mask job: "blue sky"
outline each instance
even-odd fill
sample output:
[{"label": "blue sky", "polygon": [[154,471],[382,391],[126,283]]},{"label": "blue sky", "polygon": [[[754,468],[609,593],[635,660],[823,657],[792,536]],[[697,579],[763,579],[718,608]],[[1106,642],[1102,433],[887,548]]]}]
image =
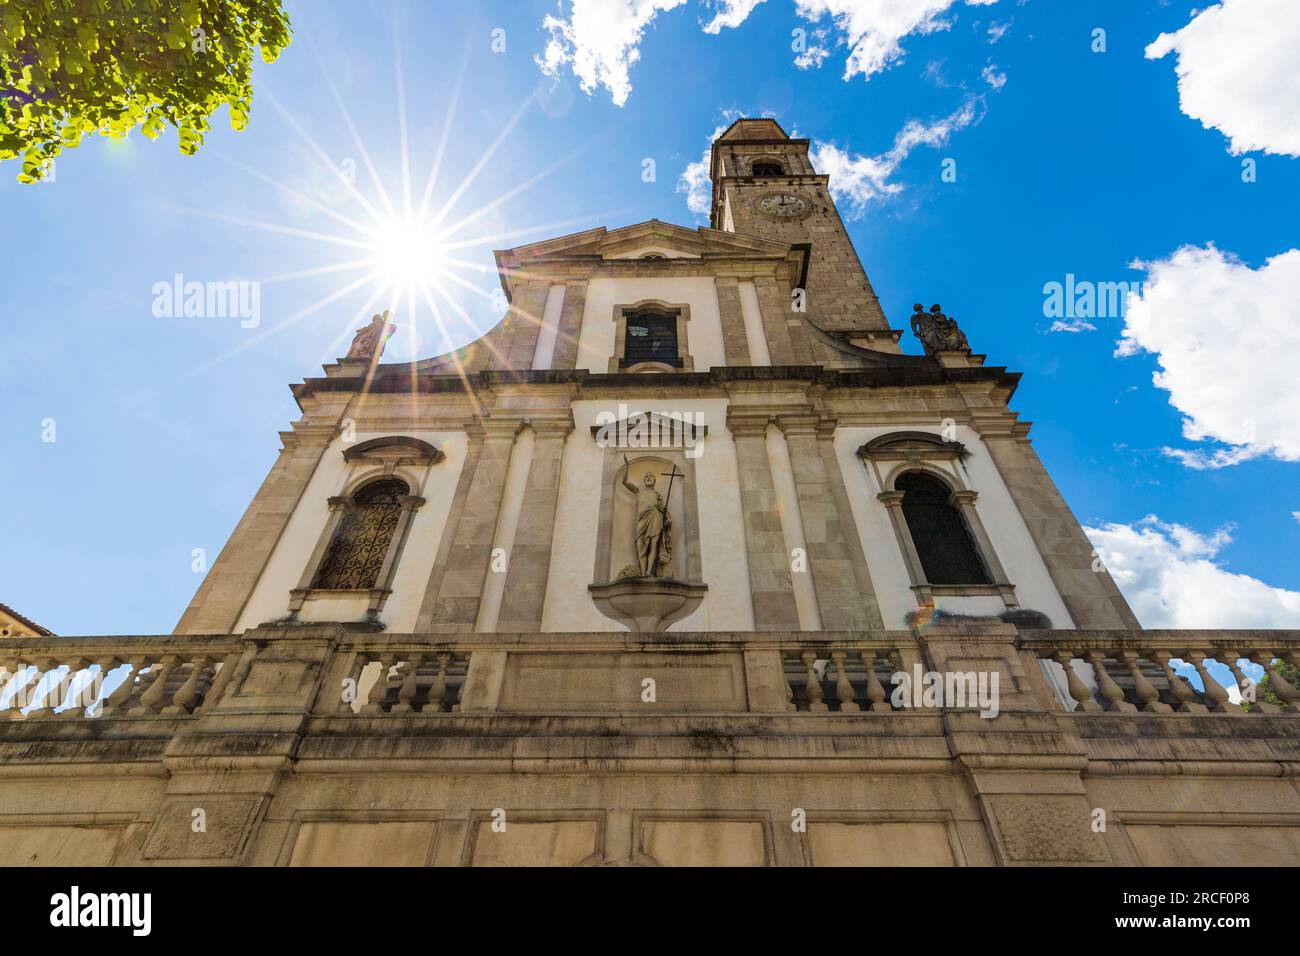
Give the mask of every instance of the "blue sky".
[{"label": "blue sky", "polygon": [[[94,139],[60,157],[52,184],[18,186],[16,163],[0,167],[8,319],[0,327],[1,451],[8,497],[0,559],[0,600],[60,633],[167,633],[202,579],[191,567],[196,547],[212,562],[269,469],[296,410],[287,388],[336,355],[373,310],[391,305],[400,330],[385,359],[423,358],[472,339],[495,323],[491,249],[589,228],[657,219],[700,225],[681,179],[732,115],[766,113],[814,142],[865,266],[894,327],[905,327],[913,301],[941,302],[990,362],[1025,373],[1013,407],[1033,423],[1037,451],[1149,626],[1300,626],[1300,463],[1289,364],[1300,358],[1294,320],[1269,304],[1294,307],[1300,191],[1294,65],[1268,42],[1300,26],[1279,0],[1228,0],[1227,9],[1194,22],[1194,2],[915,2],[935,18],[859,29],[849,17],[875,0],[767,0],[763,3],[629,0],[627,17],[587,28],[568,2],[290,3],[295,40],[275,64],[258,64],[250,127],[232,133],[222,112],[198,157],[182,157],[171,134],[159,141]],[[363,251],[312,236],[361,237],[347,224],[385,206],[366,169],[367,154],[395,207],[403,205],[403,165],[418,208],[445,128],[449,133],[428,206],[456,226],[458,264],[448,267],[441,330],[424,302],[391,301],[378,277],[345,292],[368,268],[292,276],[357,259]],[[1149,282],[1128,316],[1092,317],[1083,331],[1051,331],[1043,285],[1070,275],[1091,282]],[[185,281],[260,281],[259,321],[155,316],[155,284]],[[626,69],[627,83],[584,83],[583,52]],[[846,78],[846,61],[897,44],[898,56]],[[796,29],[826,54],[801,68],[791,47]],[[1163,34],[1176,36],[1164,57],[1147,48]],[[352,167],[362,203],[337,177]],[[737,25],[702,29],[728,10]],[[1254,182],[1243,182],[1243,160],[1254,161]]]}]

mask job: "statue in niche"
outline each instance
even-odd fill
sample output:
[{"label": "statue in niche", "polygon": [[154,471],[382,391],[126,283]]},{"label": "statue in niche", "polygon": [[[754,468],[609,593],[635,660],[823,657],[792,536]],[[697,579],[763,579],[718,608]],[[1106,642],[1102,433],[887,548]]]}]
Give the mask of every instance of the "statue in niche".
[{"label": "statue in niche", "polygon": [[673,478],[682,476],[674,467],[669,475],[670,480],[666,496],[656,491],[656,475],[646,471],[641,488],[622,478],[624,487],[634,495],[636,500],[635,540],[638,560],[636,564],[625,567],[618,576],[619,580],[635,577],[650,578],[672,578],[672,525],[667,496],[671,494]]},{"label": "statue in niche", "polygon": [[922,344],[925,352],[930,356],[939,351],[971,351],[966,337],[953,318],[943,314],[940,305],[934,304],[927,315],[920,303],[916,303],[911,321],[912,331]]},{"label": "statue in niche", "polygon": [[396,326],[389,323],[390,312],[386,310],[381,314],[377,314],[372,317],[370,324],[357,331],[346,355],[347,359],[371,359],[382,353],[384,345],[389,337],[396,331]]}]

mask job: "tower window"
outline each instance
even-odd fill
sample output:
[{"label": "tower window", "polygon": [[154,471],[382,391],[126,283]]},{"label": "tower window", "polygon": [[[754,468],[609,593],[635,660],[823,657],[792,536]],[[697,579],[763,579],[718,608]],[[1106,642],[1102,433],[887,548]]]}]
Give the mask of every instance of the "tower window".
[{"label": "tower window", "polygon": [[950,490],[941,481],[921,473],[913,472],[899,476],[894,487],[904,493],[901,508],[928,584],[943,585],[990,584],[990,579],[961,512],[954,504]]},{"label": "tower window", "polygon": [[773,161],[760,161],[754,163],[751,168],[751,175],[756,176],[781,176],[785,175],[785,169],[779,162]]},{"label": "tower window", "polygon": [[409,494],[408,484],[400,480],[389,478],[369,484],[357,493],[339,523],[311,587],[317,589],[367,590],[374,587],[387,555],[402,512],[401,498]]},{"label": "tower window", "polygon": [[626,337],[620,367],[626,368],[645,362],[657,362],[680,368],[684,364],[679,354],[678,335],[678,316],[663,312],[639,312],[627,316]]}]

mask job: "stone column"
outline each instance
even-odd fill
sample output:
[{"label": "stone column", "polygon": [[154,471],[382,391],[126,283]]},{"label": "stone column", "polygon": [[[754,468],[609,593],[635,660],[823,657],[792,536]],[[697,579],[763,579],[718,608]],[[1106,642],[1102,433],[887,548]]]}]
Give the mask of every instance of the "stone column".
[{"label": "stone column", "polygon": [[735,444],[755,628],[760,631],[799,631],[799,619],[794,599],[790,568],[790,556],[787,551],[767,454],[766,439],[767,418],[763,416],[736,416],[729,412],[727,422]]},{"label": "stone column", "polygon": [[790,302],[782,296],[775,278],[771,276],[755,277],[754,284],[758,299],[761,317],[772,365],[777,366],[799,364],[795,361],[788,320],[794,316]]},{"label": "stone column", "polygon": [[1104,569],[1094,571],[1094,548],[1035,453],[1027,436],[1028,425],[1018,423],[1009,427],[981,425],[978,430],[1040,553],[1054,583],[1073,620],[1074,627],[1081,629],[1139,629],[1140,625],[1111,577]]},{"label": "stone column", "polygon": [[514,297],[507,314],[505,331],[500,348],[502,354],[492,358],[492,367],[519,370],[531,369],[543,319],[550,283],[544,280],[531,279],[513,282]]},{"label": "stone column", "polygon": [[571,281],[566,284],[565,294],[561,309],[551,367],[555,369],[574,369],[579,358],[578,346],[585,306],[587,287],[587,279]]},{"label": "stone column", "polygon": [[495,630],[503,632],[540,632],[548,579],[565,442],[574,427],[570,413],[562,419],[529,421],[535,435],[532,458],[509,559],[505,589]]},{"label": "stone column", "polygon": [[812,562],[805,533],[798,486],[790,447],[780,426],[773,422],[767,427],[765,439],[787,555],[791,563],[791,580],[800,627],[803,631],[818,631],[823,629],[817,590],[813,578]]},{"label": "stone column", "polygon": [[754,281],[773,366],[810,364],[811,358],[801,314],[793,311],[790,291],[773,276],[757,276]]},{"label": "stone column", "polygon": [[431,573],[416,621],[416,632],[429,631],[432,627],[433,617],[454,542],[461,519],[465,512],[470,491],[484,444],[485,430],[476,423],[466,425],[466,457],[461,467],[453,499],[447,514]]},{"label": "stone column", "polygon": [[725,364],[729,366],[746,366],[751,364],[738,281],[735,277],[717,276],[715,280],[716,291],[722,328]]},{"label": "stone column", "polygon": [[823,421],[816,424],[815,448],[803,428],[787,429],[803,517],[805,534],[808,539],[824,626],[829,630],[883,629],[884,625],[834,446],[835,421]]},{"label": "stone column", "polygon": [[318,404],[293,426],[293,432],[282,434],[283,447],[276,462],[175,628],[176,634],[225,633],[232,632],[292,514],[335,435],[352,395],[345,393],[333,393],[326,399],[318,399]]},{"label": "stone column", "polygon": [[488,421],[483,423],[484,439],[462,503],[459,485],[454,510],[460,509],[454,533],[449,526],[443,538],[451,533],[453,539],[445,555],[436,597],[430,605],[426,594],[427,620],[422,610],[420,623],[430,631],[442,633],[472,631],[477,620],[505,483],[507,469],[519,421]]}]

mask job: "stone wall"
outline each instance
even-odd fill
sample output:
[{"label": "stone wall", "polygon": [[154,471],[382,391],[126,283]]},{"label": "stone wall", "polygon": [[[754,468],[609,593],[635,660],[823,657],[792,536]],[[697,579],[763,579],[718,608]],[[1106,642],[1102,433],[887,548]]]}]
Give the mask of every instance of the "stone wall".
[{"label": "stone wall", "polygon": [[[1180,677],[1137,678],[1121,690],[1106,672],[1167,673],[1168,661],[1296,660],[1300,632],[1018,632],[1005,625],[948,625],[917,632],[685,634],[652,638],[606,634],[392,635],[341,626],[264,627],[239,637],[73,638],[7,641],[0,662],[0,794],[0,865],[939,865],[1294,865],[1300,851],[1300,702],[1241,710],[1216,683],[1200,691]],[[921,671],[998,674],[997,715],[985,717],[973,706],[897,707],[889,674]],[[77,675],[127,662],[139,677],[77,696],[79,680],[54,666],[61,660]],[[1103,662],[1094,692],[1072,679],[1064,697],[1052,691],[1051,668]],[[26,685],[61,688],[53,711],[41,691],[25,696]]]}]

